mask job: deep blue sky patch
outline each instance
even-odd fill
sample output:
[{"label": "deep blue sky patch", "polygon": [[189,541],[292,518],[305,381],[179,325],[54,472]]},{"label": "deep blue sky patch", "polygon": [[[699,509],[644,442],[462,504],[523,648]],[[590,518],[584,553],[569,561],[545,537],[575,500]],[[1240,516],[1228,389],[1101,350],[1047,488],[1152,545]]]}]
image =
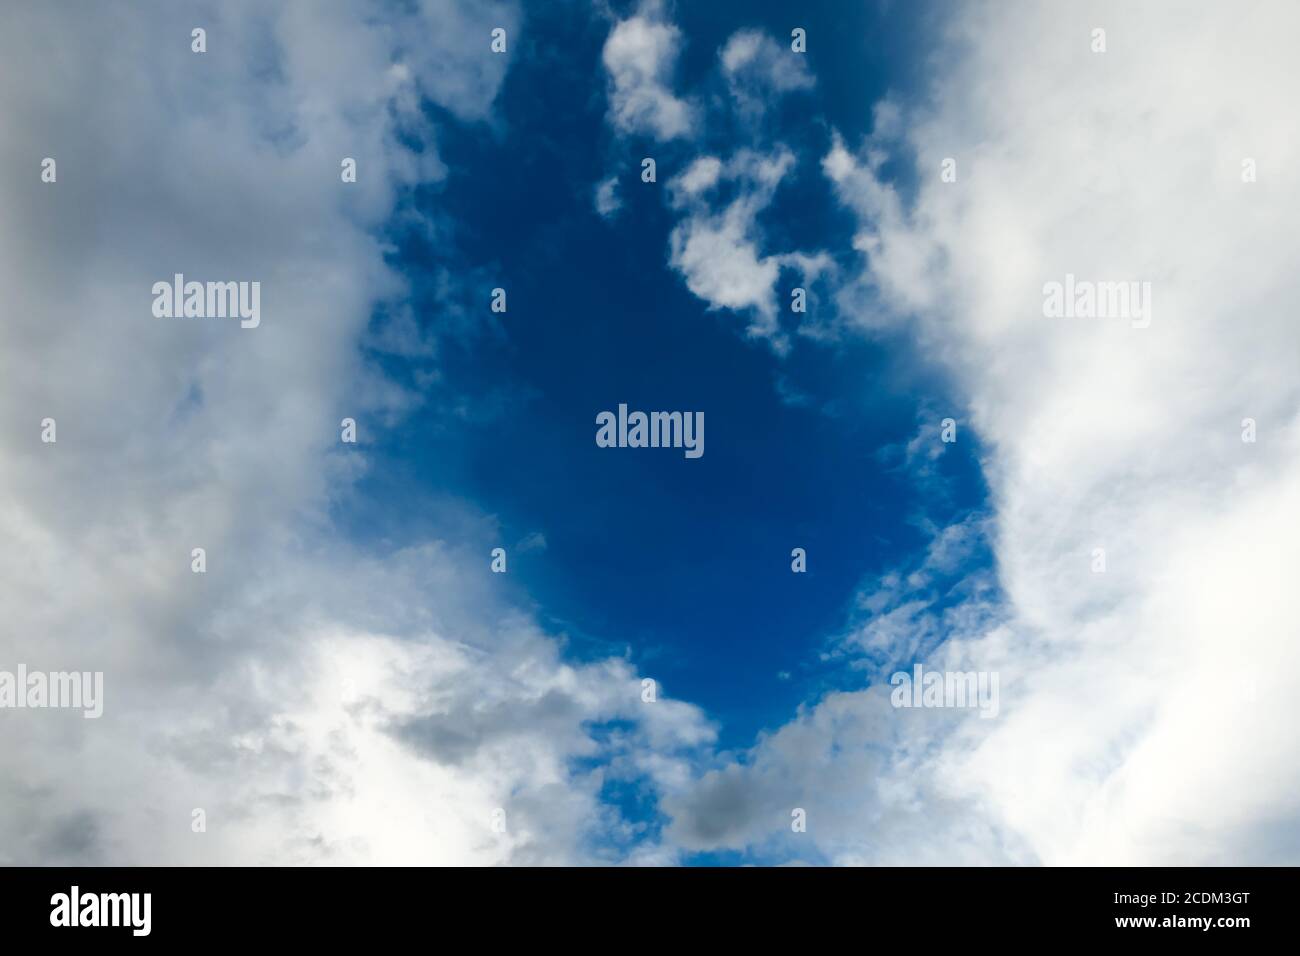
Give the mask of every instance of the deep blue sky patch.
[{"label": "deep blue sky patch", "polygon": [[[929,496],[882,460],[882,449],[906,444],[932,409],[947,407],[943,386],[901,344],[854,339],[828,344],[797,338],[785,357],[744,336],[745,316],[706,307],[666,263],[675,214],[665,202],[666,182],[699,154],[723,156],[748,143],[721,118],[706,123],[702,141],[662,144],[614,136],[607,125],[601,50],[607,27],[563,4],[531,11],[498,104],[499,124],[466,126],[440,114],[437,148],[450,176],[410,198],[435,229],[394,221],[392,263],[411,283],[417,322],[438,344],[438,378],[421,380],[418,362],[377,355],[388,373],[425,394],[425,404],[400,429],[374,436],[376,463],[351,508],[355,533],[390,548],[437,526],[441,500],[467,500],[500,524],[439,530],[489,575],[488,554],[498,545],[510,551],[510,572],[495,583],[527,598],[578,659],[628,649],[641,672],[660,681],[663,693],[701,705],[720,724],[723,748],[747,747],[759,730],[778,726],[816,687],[861,682],[861,674],[826,675],[817,654],[827,637],[844,628],[856,588],[915,556],[928,543],[916,516],[942,524],[983,503],[983,486],[968,443],[951,447],[939,467],[949,494]],[[895,86],[918,83],[897,43],[909,30],[905,14],[816,3],[801,15],[818,87],[785,100],[763,135],[794,150],[799,163],[761,218],[766,234],[808,251],[850,249],[852,224],[833,200],[819,166],[835,127],[852,143],[870,130],[872,104]],[[786,45],[792,24],[762,5],[739,19],[715,5],[683,5],[680,24],[689,41],[681,61],[682,88],[726,92],[716,71],[717,51],[736,29],[756,26]],[[631,409],[705,412],[705,455],[693,461],[674,449],[603,449],[595,446],[595,416],[623,402]],[[607,221],[592,206],[594,184],[612,173],[619,175],[623,210]],[[894,39],[889,49],[866,47],[884,17]],[[494,286],[508,290],[508,313],[493,316],[488,301]],[[657,157],[659,182],[640,182],[640,158]],[[791,573],[791,549],[808,552],[808,574]],[[534,532],[545,536],[546,548],[515,549]]]}]

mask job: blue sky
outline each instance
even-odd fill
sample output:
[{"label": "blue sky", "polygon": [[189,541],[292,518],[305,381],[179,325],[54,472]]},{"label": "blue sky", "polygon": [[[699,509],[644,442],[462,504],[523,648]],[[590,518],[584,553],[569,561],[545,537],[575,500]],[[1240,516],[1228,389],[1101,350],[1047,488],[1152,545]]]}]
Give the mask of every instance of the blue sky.
[{"label": "blue sky", "polygon": [[[982,505],[984,492],[970,442],[943,458],[936,487],[919,487],[897,456],[933,409],[952,406],[942,381],[915,361],[905,341],[800,341],[783,357],[742,335],[743,321],[727,310],[708,310],[665,262],[672,217],[664,199],[665,181],[701,149],[723,154],[755,144],[724,104],[712,110],[701,140],[658,148],[651,139],[610,135],[599,60],[606,33],[574,6],[532,9],[499,97],[495,128],[446,122],[438,146],[448,179],[410,202],[434,206],[455,224],[436,239],[395,228],[393,265],[412,281],[420,326],[439,337],[441,378],[428,405],[374,440],[377,464],[358,488],[356,533],[394,544],[415,539],[434,500],[447,495],[467,500],[497,520],[496,534],[463,542],[484,560],[493,546],[510,551],[509,577],[498,581],[567,638],[571,655],[629,652],[638,669],[661,682],[665,693],[699,704],[720,724],[722,747],[739,748],[788,718],[799,702],[826,688],[861,686],[862,674],[819,659],[825,640],[843,630],[857,587],[914,557],[929,541],[921,520],[943,525]],[[835,126],[852,139],[870,130],[870,103],[909,78],[898,39],[879,49],[870,41],[882,28],[903,39],[910,24],[899,10],[885,17],[864,6],[848,18],[824,3],[799,15],[817,50],[811,64],[857,62],[858,70],[818,77],[818,88],[789,99],[761,135],[796,150],[800,165],[762,218],[773,244],[847,247],[854,227],[817,168]],[[594,444],[595,414],[621,402],[633,409],[692,409],[706,413],[706,455],[690,462],[677,453],[600,449]],[[680,69],[684,86],[718,85],[717,51],[741,25],[787,35],[789,13],[772,4],[766,11],[746,7],[743,21],[715,6],[686,9],[680,25],[690,38]],[[442,270],[464,273],[453,303],[484,328],[443,334]],[[602,219],[591,203],[592,185],[613,169],[627,203],[614,220]],[[489,314],[490,289],[507,289],[508,313]],[[641,183],[640,159],[656,156],[659,182]],[[516,553],[514,545],[539,531],[547,547]],[[807,574],[790,571],[794,546],[810,555]],[[415,373],[398,362],[387,369],[398,378]]]}]

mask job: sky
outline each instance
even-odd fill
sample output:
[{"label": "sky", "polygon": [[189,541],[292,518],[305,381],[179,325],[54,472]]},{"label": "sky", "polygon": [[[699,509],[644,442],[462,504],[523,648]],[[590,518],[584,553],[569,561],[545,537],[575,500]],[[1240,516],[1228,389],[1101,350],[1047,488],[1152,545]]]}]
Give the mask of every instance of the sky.
[{"label": "sky", "polygon": [[[1287,42],[1300,17],[1289,4],[1058,4],[685,2],[130,3],[17,5],[0,34],[0,280],[8,292],[0,334],[0,670],[102,672],[104,710],[0,709],[0,862],[106,864],[774,865],[1295,863],[1300,856],[1295,565],[1300,511],[1300,321],[1296,316],[1300,133],[1287,93],[1299,78]],[[199,281],[259,281],[261,321],[157,316],[151,288],[178,273]],[[600,447],[596,416],[619,408],[703,414],[705,449]],[[997,707],[898,707],[891,676],[917,667],[996,679]],[[1067,278],[1145,287],[1145,314],[1049,316],[1046,287]]]}]

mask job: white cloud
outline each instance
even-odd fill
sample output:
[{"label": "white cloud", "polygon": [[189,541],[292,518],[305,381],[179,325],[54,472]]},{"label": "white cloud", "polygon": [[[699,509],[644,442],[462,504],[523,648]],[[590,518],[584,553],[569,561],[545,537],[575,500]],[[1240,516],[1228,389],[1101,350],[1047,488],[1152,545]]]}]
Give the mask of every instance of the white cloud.
[{"label": "white cloud", "polygon": [[609,106],[611,122],[623,133],[646,133],[660,140],[669,140],[690,134],[693,124],[693,109],[689,103],[672,92],[673,73],[681,44],[681,34],[677,27],[664,20],[658,3],[643,3],[637,14],[616,24],[605,43],[601,56],[610,81]]},{"label": "white cloud", "polygon": [[[761,247],[765,237],[757,217],[770,203],[777,187],[796,163],[792,151],[780,146],[768,153],[741,150],[725,163],[711,155],[698,158],[667,185],[673,206],[683,211],[683,216],[670,235],[670,265],[681,272],[690,291],[714,309],[725,308],[749,314],[748,335],[767,340],[778,353],[788,348],[788,340],[780,325],[775,286],[782,268],[794,268],[809,282],[830,268],[830,259],[823,254],[808,255],[801,253],[763,254]],[[737,186],[734,197],[718,208],[709,198],[714,188],[724,180]]]},{"label": "white cloud", "polygon": [[614,175],[597,184],[594,195],[594,202],[597,212],[603,217],[608,218],[614,216],[622,207],[622,200],[618,193],[618,179]]},{"label": "white cloud", "polygon": [[758,30],[744,28],[732,35],[719,53],[722,70],[735,103],[742,114],[761,114],[783,94],[794,91],[812,89],[816,81],[806,64],[806,57],[782,46]]},{"label": "white cloud", "polygon": [[[376,554],[351,546],[330,517],[349,508],[352,482],[366,468],[366,438],[418,400],[362,362],[360,344],[375,306],[399,304],[406,289],[374,234],[394,213],[402,188],[445,175],[421,95],[469,120],[486,120],[505,64],[485,53],[490,27],[517,22],[511,7],[431,3],[387,24],[343,5],[227,3],[207,18],[208,53],[189,51],[190,19],[165,3],[122,17],[121,10],[34,5],[14,11],[0,39],[1,178],[0,273],[8,308],[0,333],[0,600],[6,615],[0,666],[104,671],[104,716],[90,721],[71,711],[5,710],[0,759],[0,861],[32,863],[582,862],[636,832],[598,797],[610,772],[651,788],[680,782],[684,755],[712,738],[697,709],[666,698],[642,705],[638,677],[622,659],[566,664],[561,643],[512,607],[479,548],[467,554],[442,541]],[[153,318],[150,284],[179,271],[194,279],[261,281],[262,325],[253,331],[219,320]],[[356,417],[363,443],[341,446],[338,422]],[[57,158],[58,183],[39,182],[39,157]],[[342,157],[357,158],[358,183],[340,182]],[[601,742],[590,727],[608,720],[627,728]],[[207,574],[190,572],[191,548],[207,549]],[[40,421],[57,418],[57,444],[40,442]],[[193,808],[207,811],[207,833],[190,832]],[[393,348],[408,349],[413,333],[395,325]],[[492,809],[507,811],[506,833],[490,830]]]},{"label": "white cloud", "polygon": [[770,337],[778,334],[774,288],[780,269],[777,257],[761,255],[752,235],[752,211],[744,203],[727,207],[722,213],[689,217],[672,230],[670,264],[682,273],[691,292],[709,303],[710,307],[752,311],[756,314],[749,328],[752,335]]},{"label": "white cloud", "polygon": [[[1290,47],[1300,15],[1289,3],[1267,4],[1247,18],[1231,7],[1148,4],[1044,5],[977,6],[956,15],[936,60],[947,65],[933,104],[898,121],[895,104],[860,151],[836,141],[822,166],[844,202],[858,214],[865,274],[840,300],[867,331],[886,323],[912,332],[926,354],[952,372],[982,444],[995,517],[992,534],[1007,622],[957,627],[926,664],[996,670],[1002,675],[1000,717],[892,709],[886,687],[827,696],[758,744],[742,763],[727,763],[672,799],[673,835],[684,847],[751,846],[776,854],[843,862],[1121,864],[1295,863],[1300,856],[1300,759],[1292,740],[1300,715],[1293,677],[1300,665],[1300,600],[1291,580],[1300,561],[1300,335],[1293,308],[1300,291],[1300,185],[1283,171],[1300,165],[1300,126],[1282,121],[1300,73]],[[1146,330],[1108,321],[1045,319],[1041,286],[1070,272],[1086,278],[1151,280],[1154,320]],[[880,176],[884,157],[916,154],[917,195],[906,203]],[[789,835],[788,812],[810,801],[808,834]],[[1088,41],[1095,25],[1106,25],[1110,52],[1093,54]],[[1244,416],[1261,423],[1257,444],[1239,439]],[[1242,158],[1257,158],[1259,183],[1241,182]],[[958,183],[939,180],[944,157],[957,158]],[[1094,547],[1106,548],[1106,573],[1090,570]]]},{"label": "white cloud", "polygon": [[[700,155],[667,183],[668,201],[683,216],[671,233],[669,264],[682,274],[690,291],[714,309],[728,309],[748,316],[747,335],[763,340],[780,355],[791,346],[779,319],[775,287],[783,268],[797,270],[805,286],[833,270],[832,260],[823,253],[769,252],[764,249],[766,238],[758,218],[796,162],[795,154],[779,143],[768,149],[743,148],[726,160],[712,155]],[[602,53],[611,81],[610,122],[622,132],[649,132],[663,141],[694,132],[696,107],[670,93],[671,78],[680,47],[680,31],[667,21],[661,3],[645,2],[636,15],[615,25]],[[815,82],[802,60],[788,61],[774,41],[751,29],[736,32],[719,53],[719,68],[734,99],[722,102],[723,111],[752,117],[775,97],[792,90],[810,88]],[[602,183],[597,192],[597,208],[602,214],[617,209]],[[801,333],[817,334],[817,322],[799,322]],[[734,193],[724,198],[716,195],[722,183],[735,185]]]},{"label": "white cloud", "polygon": [[674,197],[674,203],[679,205],[696,196],[712,188],[719,182],[723,169],[723,164],[717,157],[704,156],[695,159],[685,171],[669,183],[670,192]]}]

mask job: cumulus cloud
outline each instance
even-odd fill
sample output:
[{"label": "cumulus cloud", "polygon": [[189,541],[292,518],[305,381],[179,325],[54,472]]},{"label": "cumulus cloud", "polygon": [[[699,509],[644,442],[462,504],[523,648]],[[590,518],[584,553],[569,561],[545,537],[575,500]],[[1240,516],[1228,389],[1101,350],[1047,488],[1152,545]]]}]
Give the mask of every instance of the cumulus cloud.
[{"label": "cumulus cloud", "polygon": [[[667,184],[672,204],[684,214],[670,235],[670,265],[681,273],[690,291],[715,309],[724,308],[749,315],[748,335],[767,340],[778,353],[788,349],[788,338],[779,325],[776,286],[782,268],[794,268],[808,282],[830,268],[830,259],[823,254],[784,253],[763,254],[764,233],[758,221],[759,214],[769,205],[777,188],[795,164],[795,156],[788,148],[778,147],[768,153],[740,150],[725,163],[714,156],[697,157],[684,171]],[[735,186],[734,196],[725,201],[713,195],[714,189],[723,180]]]},{"label": "cumulus cloud", "polygon": [[651,135],[659,140],[669,140],[688,135],[694,122],[692,105],[672,92],[673,74],[682,43],[680,30],[664,18],[660,3],[645,2],[635,15],[616,23],[604,45],[602,59],[609,78],[609,113],[611,121],[620,132]]},{"label": "cumulus cloud", "polygon": [[[822,166],[842,202],[858,215],[862,279],[840,290],[839,308],[867,334],[885,325],[907,330],[959,388],[982,446],[994,513],[990,533],[1003,607],[997,620],[944,624],[942,644],[924,653],[927,666],[1001,673],[1001,714],[991,721],[958,711],[893,709],[884,686],[826,696],[738,759],[722,759],[695,787],[672,796],[673,838],[686,847],[746,847],[784,857],[842,862],[1194,864],[1296,862],[1300,758],[1291,742],[1300,707],[1289,686],[1300,662],[1300,599],[1290,581],[1300,556],[1300,331],[1295,323],[1300,186],[1283,172],[1300,164],[1300,145],[1286,93],[1300,77],[1287,40],[1300,25],[1295,8],[1276,2],[1248,16],[1206,3],[1191,17],[1174,4],[974,5],[955,15],[935,61],[948,64],[929,101],[901,117],[896,102],[883,105],[873,138],[858,146],[836,140]],[[1052,319],[1043,314],[1044,285],[1066,276],[1152,282],[1154,304],[1149,328],[1110,319]],[[903,591],[884,595],[861,638],[875,650],[907,653],[932,620]],[[915,159],[916,195],[899,193],[882,175],[886,158]],[[808,834],[790,834],[789,811],[808,806]],[[1092,53],[1089,35],[1104,23],[1110,52]],[[939,178],[943,159],[956,159],[957,183]],[[1258,163],[1259,182],[1242,182],[1244,158]],[[1242,442],[1244,418],[1258,422],[1257,442]],[[1105,551],[1105,571],[1094,571],[1097,548]]]},{"label": "cumulus cloud", "polygon": [[[341,449],[336,424],[346,415],[383,428],[421,399],[364,362],[360,348],[376,309],[392,310],[384,348],[437,359],[400,305],[405,289],[377,235],[413,186],[445,178],[426,98],[463,122],[488,121],[507,58],[475,55],[491,28],[518,22],[513,7],[437,2],[408,5],[385,23],[338,6],[227,4],[209,18],[209,53],[190,53],[189,28],[170,6],[23,7],[0,39],[0,167],[0,278],[9,300],[0,338],[0,599],[7,613],[0,665],[105,672],[105,712],[8,711],[0,758],[0,861],[14,863],[317,863],[674,862],[680,851],[732,847],[779,859],[842,863],[1277,863],[1297,860],[1296,593],[1300,515],[1300,338],[1292,315],[1297,293],[1300,137],[1289,122],[1297,12],[1279,2],[1252,18],[1209,6],[1193,19],[1171,5],[977,7],[954,16],[932,102],[909,110],[885,100],[867,143],[833,139],[821,171],[856,220],[861,276],[839,288],[840,314],[865,332],[906,329],[959,389],[982,444],[993,512],[936,529],[921,560],[865,587],[828,654],[854,662],[870,686],[815,699],[745,753],[707,757],[715,732],[695,707],[665,698],[643,704],[639,677],[625,660],[566,661],[562,641],[504,598],[480,551],[437,538],[401,551],[367,552],[342,540],[331,521],[366,465],[365,447]],[[830,275],[824,255],[768,251],[759,219],[796,159],[780,147],[698,159],[669,183],[672,264],[706,303],[747,314],[751,333],[784,347],[774,287],[783,268]],[[681,35],[651,5],[616,26],[605,47],[615,128],[670,139],[690,134],[692,108],[670,88]],[[892,707],[881,676],[913,657],[935,667],[1001,673],[1000,716]],[[260,279],[262,326],[152,317],[149,288],[179,270],[196,279]],[[1066,275],[1153,282],[1152,324],[1044,318],[1042,287]],[[665,843],[600,799],[612,779],[659,794],[671,820]],[[735,73],[763,69],[765,43],[732,39]],[[883,178],[888,159],[916,160],[915,195]],[[966,556],[988,538],[993,571],[961,579]],[[1096,23],[1108,25],[1110,53],[1089,51]],[[39,158],[57,157],[58,183],[39,182]],[[923,434],[903,454],[913,464],[932,458]],[[341,157],[358,159],[358,183],[339,183]],[[207,574],[190,573],[191,548],[207,549]],[[39,441],[44,417],[58,420],[58,443]],[[958,182],[939,181],[943,158],[957,158]],[[808,811],[808,833],[790,832],[792,809]],[[1241,182],[1244,157],[1258,161],[1259,182]],[[1258,441],[1240,441],[1244,417],[1258,422]],[[191,831],[193,809],[206,811],[206,833]]]},{"label": "cumulus cloud", "polygon": [[[0,599],[7,617],[0,667],[104,672],[104,716],[86,721],[78,711],[6,710],[0,754],[0,859],[8,863],[403,863],[584,862],[633,846],[640,834],[599,796],[611,774],[641,788],[680,785],[684,756],[713,737],[697,709],[665,698],[643,705],[639,678],[624,659],[566,663],[562,641],[513,608],[481,552],[440,538],[400,551],[364,551],[333,525],[366,461],[366,435],[420,400],[364,362],[360,346],[376,308],[400,309],[406,287],[377,236],[413,186],[445,177],[425,99],[467,122],[488,120],[505,59],[478,54],[490,29],[518,21],[512,6],[428,2],[381,20],[342,5],[227,3],[206,17],[208,53],[190,52],[191,19],[168,4],[23,7],[0,37],[1,166],[0,275],[11,311],[0,329]],[[223,319],[158,319],[151,314],[151,285],[181,271],[191,280],[260,280],[262,324],[251,331]],[[340,445],[339,422],[356,417],[362,443]],[[57,183],[40,182],[40,157],[57,159]],[[341,158],[357,159],[357,183],[340,182]],[[191,549],[206,549],[206,574],[191,573]],[[41,443],[41,422],[56,419],[57,442]],[[193,810],[205,811],[206,832],[192,830]]]},{"label": "cumulus cloud", "polygon": [[[805,286],[833,270],[832,260],[822,252],[770,252],[758,217],[769,206],[780,183],[798,162],[793,151],[777,142],[769,147],[745,147],[727,159],[700,154],[666,184],[669,204],[682,216],[670,236],[669,264],[681,273],[690,291],[714,309],[728,309],[747,316],[747,335],[766,342],[780,355],[790,350],[789,336],[779,321],[775,287],[783,268],[794,269]],[[608,38],[602,55],[611,80],[609,120],[621,132],[649,132],[664,141],[693,133],[698,108],[670,93],[672,70],[680,45],[680,30],[668,21],[661,3],[646,2],[630,19],[618,22]],[[731,36],[719,53],[718,67],[733,97],[721,101],[722,112],[753,120],[775,98],[789,91],[810,88],[815,81],[801,58],[789,59],[774,41],[755,30],[741,30]],[[612,178],[597,186],[596,205],[601,215],[612,215],[620,206]],[[728,193],[717,188],[723,185],[734,187]]]}]

